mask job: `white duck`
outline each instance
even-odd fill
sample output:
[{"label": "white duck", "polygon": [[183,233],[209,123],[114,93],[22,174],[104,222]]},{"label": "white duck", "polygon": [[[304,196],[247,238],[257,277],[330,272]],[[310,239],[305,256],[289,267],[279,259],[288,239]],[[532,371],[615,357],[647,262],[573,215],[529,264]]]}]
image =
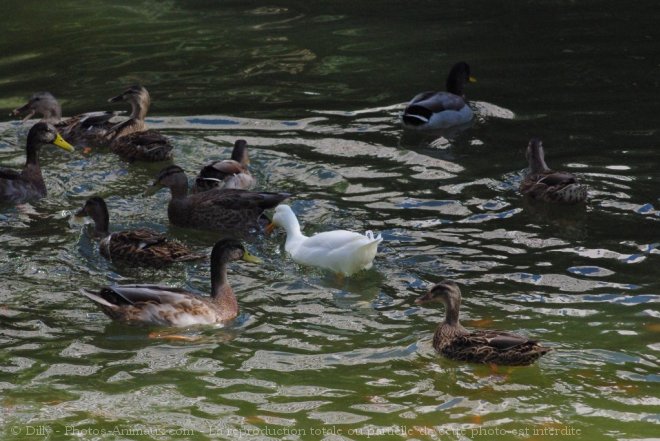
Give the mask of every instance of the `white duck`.
[{"label": "white duck", "polygon": [[276,207],[270,230],[275,226],[283,227],[287,234],[285,249],[291,256],[293,260],[300,264],[321,267],[343,275],[349,276],[363,269],[371,268],[376,254],[378,245],[382,240],[381,234],[375,237],[371,231],[367,231],[365,235],[345,230],[338,230],[319,233],[311,237],[304,236],[301,232],[299,223],[293,211],[288,205],[281,204]]}]

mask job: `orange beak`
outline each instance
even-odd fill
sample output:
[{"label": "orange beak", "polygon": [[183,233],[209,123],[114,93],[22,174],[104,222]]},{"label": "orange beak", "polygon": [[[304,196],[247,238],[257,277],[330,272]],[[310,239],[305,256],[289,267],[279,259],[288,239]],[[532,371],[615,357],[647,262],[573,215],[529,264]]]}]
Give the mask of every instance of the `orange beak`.
[{"label": "orange beak", "polygon": [[265,233],[268,235],[272,234],[272,233],[276,227],[276,225],[275,224],[271,222],[265,228]]}]

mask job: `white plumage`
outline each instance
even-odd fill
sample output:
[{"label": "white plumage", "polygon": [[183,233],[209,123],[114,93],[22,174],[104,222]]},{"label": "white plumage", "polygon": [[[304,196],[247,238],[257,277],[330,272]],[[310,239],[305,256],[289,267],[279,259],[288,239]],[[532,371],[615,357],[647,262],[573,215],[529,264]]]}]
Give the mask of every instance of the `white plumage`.
[{"label": "white plumage", "polygon": [[299,223],[292,209],[287,205],[279,204],[276,209],[273,218],[273,224],[284,228],[287,234],[285,249],[298,264],[321,267],[347,276],[351,275],[363,269],[370,269],[377,252],[378,245],[382,240],[381,234],[375,237],[371,231],[367,231],[365,235],[345,230],[338,230],[319,233],[310,237],[304,236],[301,232]]}]

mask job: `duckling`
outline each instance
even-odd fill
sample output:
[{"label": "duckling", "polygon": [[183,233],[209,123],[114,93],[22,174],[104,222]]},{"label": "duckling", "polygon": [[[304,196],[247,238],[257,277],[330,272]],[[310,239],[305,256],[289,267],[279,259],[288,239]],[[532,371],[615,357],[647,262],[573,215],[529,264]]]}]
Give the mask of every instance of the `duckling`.
[{"label": "duckling", "polygon": [[426,130],[443,129],[467,123],[473,118],[473,112],[464,99],[464,87],[466,82],[476,82],[475,78],[470,75],[470,66],[464,62],[459,62],[453,66],[449,73],[446,83],[446,92],[429,91],[420,93],[414,97],[405,109],[402,115],[402,122],[405,128]]},{"label": "duckling", "polygon": [[64,139],[71,144],[78,145],[90,144],[96,146],[103,146],[107,144],[106,133],[115,125],[109,120],[120,112],[103,111],[83,113],[63,120],[61,118],[61,107],[56,98],[50,92],[36,92],[26,104],[13,110],[11,116],[25,115],[22,121],[26,121],[36,114],[42,114],[41,121],[53,124]]},{"label": "duckling", "polygon": [[529,365],[551,350],[526,337],[508,332],[493,330],[485,330],[469,331],[462,326],[459,321],[459,312],[461,300],[461,291],[457,284],[450,280],[444,280],[431,288],[429,292],[416,300],[416,304],[424,304],[432,302],[439,302],[445,304],[446,314],[445,321],[437,326],[433,340],[433,346],[436,351],[448,358],[456,360],[477,363],[505,365]]},{"label": "duckling", "polygon": [[106,137],[113,152],[130,161],[138,160],[147,161],[162,161],[171,159],[173,147],[167,138],[154,130],[147,130],[145,119],[151,100],[147,89],[139,85],[135,85],[126,89],[123,93],[107,100],[112,103],[122,101],[130,103],[132,110],[129,119],[116,125],[109,130]]},{"label": "duckling", "polygon": [[93,219],[95,226],[94,230],[95,236],[101,238],[99,248],[101,255],[110,260],[119,260],[140,265],[160,266],[173,263],[201,259],[207,256],[192,252],[187,246],[175,241],[169,241],[164,234],[148,229],[141,229],[109,233],[109,215],[107,205],[101,197],[91,197],[84,205],[74,216],[79,217],[89,216]]},{"label": "duckling", "polygon": [[211,230],[228,230],[227,233],[249,233],[260,230],[260,223],[264,210],[273,208],[292,195],[288,193],[254,192],[245,190],[229,189],[214,189],[194,194],[188,195],[188,181],[184,171],[179,167],[174,165],[165,168],[161,171],[151,188],[147,191],[147,195],[153,194],[161,188],[168,187],[171,192],[171,199],[168,206],[168,217],[171,223],[178,226]]},{"label": "duckling", "polygon": [[587,199],[588,187],[580,184],[575,176],[569,172],[555,171],[549,169],[544,160],[544,152],[542,141],[538,138],[532,138],[527,146],[526,155],[529,164],[529,168],[526,175],[523,179],[519,188],[520,193],[534,200],[541,200],[547,202],[555,202],[571,204],[583,202]]},{"label": "duckling", "polygon": [[107,286],[95,291],[81,288],[80,292],[99,306],[104,313],[113,319],[131,324],[140,324],[179,327],[202,325],[222,324],[235,318],[239,311],[237,299],[227,279],[227,265],[229,261],[240,260],[253,263],[260,263],[259,259],[249,254],[240,242],[233,240],[221,240],[214,245],[211,255],[211,297],[204,297],[180,288],[172,288],[165,286],[144,284]]},{"label": "duckling", "polygon": [[282,226],[287,232],[285,249],[298,264],[314,266],[330,270],[341,275],[349,276],[361,270],[371,268],[377,252],[378,245],[382,240],[381,234],[375,237],[371,231],[367,231],[365,235],[345,230],[322,232],[310,237],[304,236],[301,232],[299,223],[290,206],[283,204],[277,206],[269,230],[276,226]]},{"label": "duckling", "polygon": [[240,189],[248,190],[254,186],[255,180],[250,173],[247,167],[249,163],[247,144],[245,140],[240,139],[235,142],[232,154],[231,159],[212,162],[204,166],[196,178],[192,188],[192,193],[199,193],[213,188]]},{"label": "duckling", "polygon": [[34,125],[28,133],[26,145],[26,162],[21,172],[12,169],[0,168],[0,204],[18,204],[42,198],[47,195],[47,191],[40,167],[39,160],[39,151],[42,145],[52,144],[72,153],[75,149],[61,137],[53,125],[45,122],[39,122]]}]

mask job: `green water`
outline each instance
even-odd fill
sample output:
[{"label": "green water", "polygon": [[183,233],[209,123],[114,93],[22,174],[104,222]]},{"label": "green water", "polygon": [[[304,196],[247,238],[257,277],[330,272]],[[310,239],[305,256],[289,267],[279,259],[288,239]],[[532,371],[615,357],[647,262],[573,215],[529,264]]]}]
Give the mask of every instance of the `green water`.
[{"label": "green water", "polygon": [[[107,199],[113,229],[145,226],[164,231],[201,251],[211,249],[214,235],[168,227],[165,206],[169,195],[142,196],[162,164],[128,164],[104,150],[71,154],[44,147],[41,160],[50,196],[26,209],[2,207],[0,217],[0,438],[10,440],[123,439],[452,440],[651,440],[660,433],[659,188],[658,92],[660,35],[656,2],[569,1],[527,2],[372,2],[59,1],[7,0],[0,16],[0,120],[0,165],[21,167],[27,128],[5,115],[36,91],[48,90],[60,99],[65,115],[111,108],[105,101],[136,81],[150,89],[153,103],[148,123],[173,139],[175,160],[191,176],[208,160],[228,157],[235,138],[247,139],[259,189],[295,192],[291,202],[307,234],[336,228],[371,229],[385,237],[373,269],[341,282],[330,274],[296,265],[283,251],[283,232],[247,247],[264,261],[262,265],[232,264],[229,277],[240,301],[241,315],[230,327],[183,330],[192,341],[150,339],[150,329],[116,325],[78,294],[78,287],[94,288],[109,283],[157,282],[209,292],[209,263],[179,265],[165,270],[134,270],[105,261],[82,227],[69,224],[69,215],[93,194]],[[506,329],[536,337],[555,350],[531,367],[491,369],[439,358],[431,348],[431,334],[443,315],[440,309],[415,306],[413,300],[441,278],[456,279],[464,289],[462,316],[466,326]],[[404,103],[419,91],[442,87],[450,65],[466,59],[479,81],[466,89],[477,116],[471,128],[437,135],[405,134],[397,122]],[[543,138],[549,166],[574,172],[592,189],[586,208],[544,209],[525,205],[516,192],[525,164],[524,149],[531,135]]]}]

